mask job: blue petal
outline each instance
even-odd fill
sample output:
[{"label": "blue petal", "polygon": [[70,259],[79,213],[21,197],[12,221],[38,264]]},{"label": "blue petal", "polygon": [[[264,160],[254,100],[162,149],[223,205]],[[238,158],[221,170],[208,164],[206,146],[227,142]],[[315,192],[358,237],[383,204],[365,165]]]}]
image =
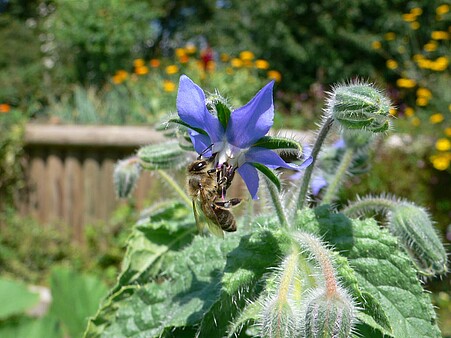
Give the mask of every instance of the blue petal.
[{"label": "blue petal", "polygon": [[245,163],[237,169],[238,172],[244,181],[251,195],[254,200],[258,199],[257,193],[259,184],[259,180],[258,173],[256,168],[250,164]]},{"label": "blue petal", "polygon": [[273,89],[274,81],[272,81],[259,91],[249,103],[242,107],[232,112],[227,126],[226,133],[228,142],[235,146],[243,149],[249,147],[262,137],[266,135],[273,124],[274,113],[273,98]]},{"label": "blue petal", "polygon": [[252,147],[246,152],[245,157],[246,162],[254,162],[263,164],[269,168],[274,169],[281,167],[296,170],[302,169],[301,167],[291,163],[286,163],[278,154],[271,150],[265,148],[259,147]]},{"label": "blue petal", "polygon": [[224,130],[217,117],[214,116],[207,110],[205,102],[205,95],[202,89],[198,86],[190,79],[185,74],[180,77],[179,87],[176,101],[178,114],[181,119],[192,127],[199,128],[206,131],[210,137],[210,139],[214,142],[221,140],[224,134]]},{"label": "blue petal", "polygon": [[193,130],[189,130],[189,135],[193,144],[194,148],[198,154],[202,154],[205,157],[210,157],[212,154],[211,150],[204,153],[204,152],[207,148],[211,146],[212,143],[210,138],[207,135],[201,134]]},{"label": "blue petal", "polygon": [[319,192],[323,187],[327,186],[327,182],[323,176],[321,175],[314,175],[311,182],[311,188],[313,195],[317,196]]}]

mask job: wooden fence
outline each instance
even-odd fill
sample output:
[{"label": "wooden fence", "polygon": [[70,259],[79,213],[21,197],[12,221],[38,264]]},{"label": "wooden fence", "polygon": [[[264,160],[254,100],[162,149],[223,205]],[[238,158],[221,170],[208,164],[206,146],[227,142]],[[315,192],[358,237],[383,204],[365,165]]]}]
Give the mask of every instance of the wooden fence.
[{"label": "wooden fence", "polygon": [[[82,241],[83,226],[99,220],[107,221],[112,213],[121,202],[116,196],[112,178],[114,166],[116,161],[131,155],[142,145],[158,142],[163,139],[162,135],[147,127],[78,126],[50,125],[28,125],[25,132],[26,178],[27,190],[19,204],[19,208],[22,214],[31,216],[44,224],[57,223],[72,229],[75,240]],[[153,180],[148,172],[143,172],[134,194],[134,200],[138,209],[145,207],[145,203],[154,193],[162,193],[157,181]]]}]

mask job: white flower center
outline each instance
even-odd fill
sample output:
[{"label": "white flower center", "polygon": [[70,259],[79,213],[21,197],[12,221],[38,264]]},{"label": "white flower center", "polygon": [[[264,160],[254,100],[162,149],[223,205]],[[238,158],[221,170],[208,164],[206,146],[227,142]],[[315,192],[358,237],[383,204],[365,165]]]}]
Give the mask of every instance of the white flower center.
[{"label": "white flower center", "polygon": [[241,166],[241,165],[245,163],[245,154],[249,148],[242,149],[231,144],[225,141],[215,143],[212,149],[212,153],[217,153],[216,158],[216,163],[215,163],[217,167],[221,167],[225,163],[232,167],[237,168]]}]

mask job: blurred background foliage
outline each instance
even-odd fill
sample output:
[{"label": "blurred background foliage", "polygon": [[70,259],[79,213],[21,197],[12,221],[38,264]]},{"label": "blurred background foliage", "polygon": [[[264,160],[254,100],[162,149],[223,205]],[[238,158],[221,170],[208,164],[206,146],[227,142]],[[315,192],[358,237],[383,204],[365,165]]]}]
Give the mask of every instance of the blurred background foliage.
[{"label": "blurred background foliage", "polygon": [[[205,0],[0,0],[0,207],[3,211],[0,225],[9,224],[0,235],[0,272],[11,278],[21,278],[30,283],[46,283],[52,264],[73,265],[77,271],[89,271],[111,284],[123,253],[121,246],[128,231],[118,224],[132,224],[130,219],[136,216],[132,209],[121,209],[109,224],[97,224],[87,228],[83,245],[69,243],[71,234],[64,228],[39,227],[33,220],[21,220],[10,208],[22,184],[23,125],[28,122],[99,124],[155,124],[167,114],[175,111],[175,101],[179,75],[186,74],[208,91],[220,90],[236,107],[246,103],[261,86],[273,78],[276,82],[275,98],[277,111],[275,127],[306,130],[313,129],[321,115],[325,92],[335,83],[356,78],[368,79],[387,90],[394,103],[394,130],[405,135],[388,140],[371,154],[375,164],[368,174],[351,178],[342,194],[342,203],[357,194],[364,195],[369,191],[377,193],[387,190],[430,208],[443,237],[450,239],[451,198],[449,191],[451,180],[451,101],[449,64],[451,24],[450,0],[413,1],[391,0],[321,0],[317,1],[269,0],[263,2],[232,0],[209,1]],[[449,298],[442,292],[434,295],[442,310],[451,307]],[[449,280],[435,285],[437,290],[449,289]],[[51,241],[50,249],[43,254],[40,248]]]}]

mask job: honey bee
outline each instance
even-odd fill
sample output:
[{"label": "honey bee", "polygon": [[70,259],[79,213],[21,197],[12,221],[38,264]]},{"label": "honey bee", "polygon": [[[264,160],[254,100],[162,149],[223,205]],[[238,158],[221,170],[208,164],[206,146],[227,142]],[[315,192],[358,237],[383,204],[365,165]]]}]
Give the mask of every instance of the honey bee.
[{"label": "honey bee", "polygon": [[203,231],[205,223],[209,230],[215,235],[219,237],[223,237],[223,231],[230,232],[236,231],[236,220],[232,213],[229,209],[242,201],[236,197],[229,200],[225,200],[225,191],[230,186],[230,182],[233,175],[224,176],[222,170],[212,168],[212,161],[199,158],[197,160],[188,165],[187,172],[188,171],[187,187],[188,193],[193,201],[193,209],[196,222],[199,231]]}]

